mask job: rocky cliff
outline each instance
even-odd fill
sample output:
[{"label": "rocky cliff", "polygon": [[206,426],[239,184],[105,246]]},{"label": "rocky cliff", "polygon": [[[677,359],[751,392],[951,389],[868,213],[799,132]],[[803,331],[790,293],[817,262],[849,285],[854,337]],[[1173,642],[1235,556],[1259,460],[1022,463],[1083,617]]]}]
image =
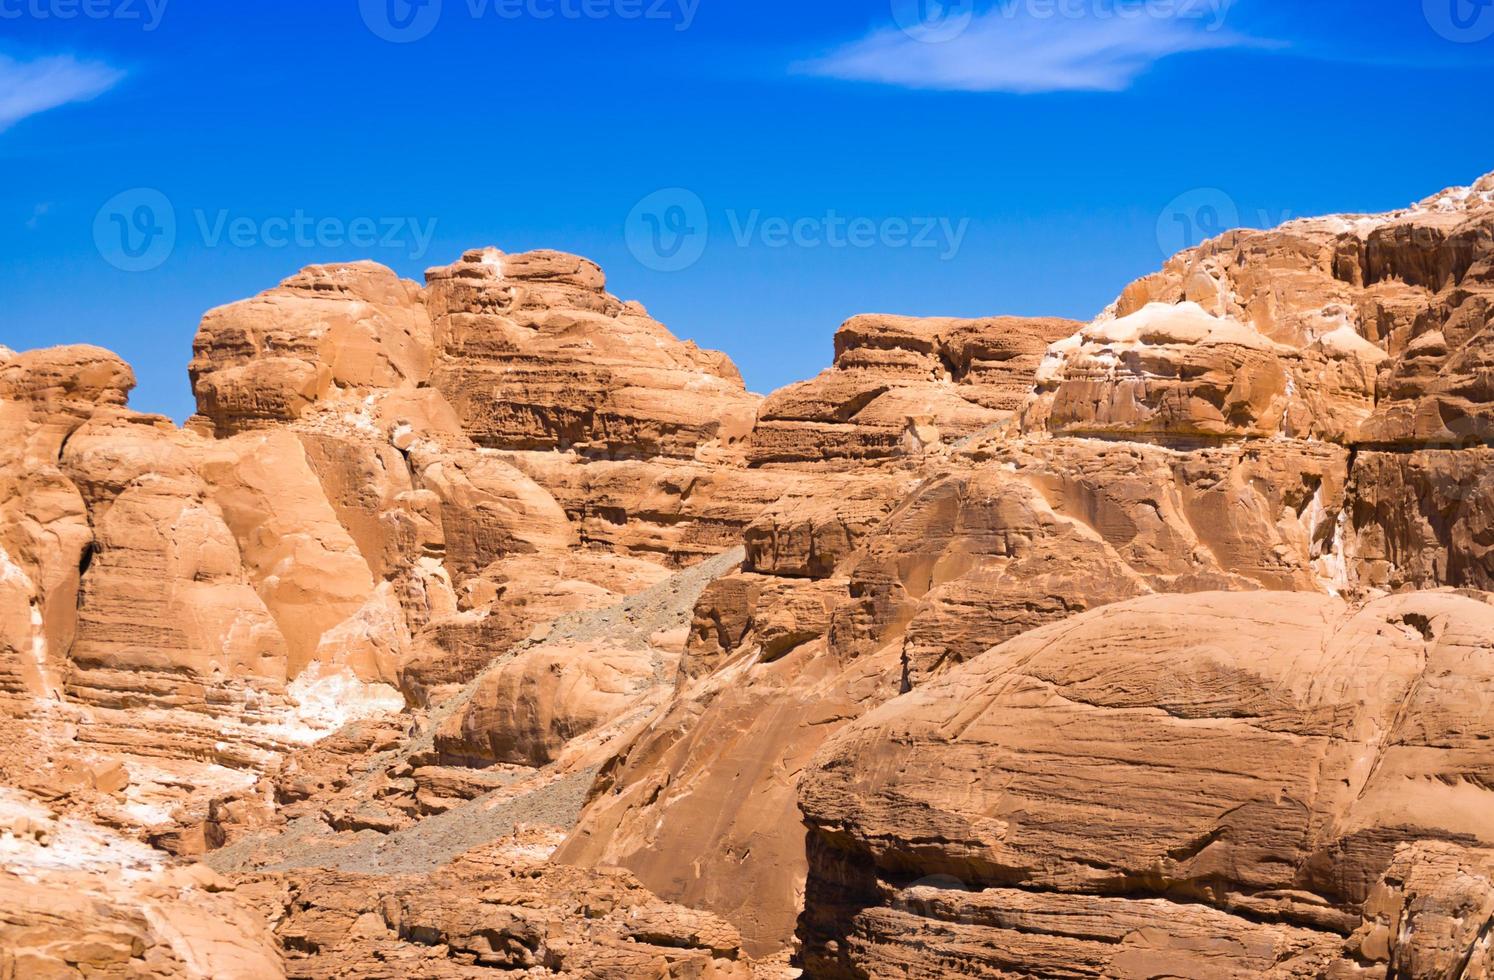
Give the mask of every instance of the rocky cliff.
[{"label": "rocky cliff", "polygon": [[1494,324],[1494,175],[1388,215],[1311,219],[1208,241],[1131,286],[1095,321],[854,316],[836,334],[831,368],[765,398],[749,393],[727,357],[679,340],[578,256],[476,249],[414,284],[373,263],[309,267],[268,292],[204,316],[190,369],[199,412],[183,427],[127,409],[132,369],[98,347],[0,353],[0,809],[0,976],[636,976],[1471,977],[1489,974],[1494,890],[1494,688],[1488,339]]}]

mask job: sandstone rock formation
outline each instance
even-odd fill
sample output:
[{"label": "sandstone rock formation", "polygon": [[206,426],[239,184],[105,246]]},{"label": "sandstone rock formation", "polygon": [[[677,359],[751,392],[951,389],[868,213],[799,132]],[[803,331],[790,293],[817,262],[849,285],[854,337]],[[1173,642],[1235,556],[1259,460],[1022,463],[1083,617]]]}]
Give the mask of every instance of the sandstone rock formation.
[{"label": "sandstone rock formation", "polygon": [[992,318],[986,321],[861,315],[846,322],[835,335],[835,365],[814,379],[792,385],[774,394],[764,403],[752,440],[751,458],[756,463],[875,459],[934,449],[1010,419],[1024,405],[1034,372],[1048,345],[1074,333],[1082,324],[1059,319]]},{"label": "sandstone rock formation", "polygon": [[[1361,597],[1387,587],[1478,586],[1479,524],[1453,530],[1435,513],[1422,526],[1418,493],[1388,480],[1361,490],[1364,460],[1375,462],[1358,429],[1373,422],[1383,374],[1398,355],[1382,322],[1391,315],[1429,318],[1462,299],[1479,259],[1443,263],[1455,278],[1427,279],[1409,269],[1423,258],[1381,249],[1382,229],[1423,221],[1481,227],[1456,248],[1488,248],[1490,183],[1383,218],[1311,222],[1272,232],[1234,233],[1173,260],[1164,272],[1132,286],[1099,321],[1050,346],[1017,423],[982,430],[910,471],[920,479],[877,504],[839,496],[772,507],[747,533],[751,573],[776,573],[782,587],[744,578],[707,594],[693,662],[716,668],[682,693],[607,770],[563,855],[568,860],[623,863],[661,893],[722,911],[742,929],[752,949],[779,944],[800,895],[784,885],[784,869],[805,867],[792,825],[793,785],[810,751],[841,724],[1026,630],[1134,596],[1227,589]],[[773,413],[834,422],[822,405],[856,403],[834,372],[768,400],[760,429],[777,441]],[[780,615],[806,575],[819,582],[812,601],[830,614],[806,613],[787,667],[753,627]],[[888,330],[886,341],[866,344],[888,363],[927,366],[927,342],[910,331]],[[1446,478],[1437,483],[1465,523],[1483,506],[1473,477]],[[1375,241],[1372,272],[1347,262]],[[686,869],[661,855],[704,852]],[[862,346],[860,331],[848,328],[844,349]],[[1457,460],[1476,468],[1477,448]],[[744,878],[756,900],[741,897]]]},{"label": "sandstone rock formation", "polygon": [[262,918],[243,901],[234,886],[201,865],[167,868],[160,852],[75,818],[62,817],[36,800],[9,789],[0,792],[0,937],[0,975],[10,978],[79,976],[272,978],[284,977],[280,956]]},{"label": "sandstone rock formation", "polygon": [[[1383,930],[1384,917],[1405,916],[1380,880],[1404,881],[1435,859],[1459,861],[1428,845],[1486,848],[1494,834],[1494,817],[1482,798],[1489,760],[1481,747],[1492,735],[1494,608],[1484,601],[1441,592],[1378,599],[1355,611],[1340,599],[1304,593],[1283,594],[1266,603],[1251,595],[1204,594],[1137,599],[1032,631],[867,716],[825,748],[800,796],[810,830],[811,875],[803,928],[806,962],[815,976],[1044,974],[1059,962],[1075,975],[1136,976],[1163,968],[1175,975],[1320,975],[1339,956],[1350,976],[1355,962],[1434,956],[1409,975],[1453,975],[1469,954],[1485,956],[1478,930],[1422,939],[1408,921],[1395,937]],[[1373,893],[1381,931],[1351,957],[1343,935],[1357,930]]]},{"label": "sandstone rock formation", "polygon": [[607,458],[654,456],[691,459],[705,446],[730,446],[751,433],[758,400],[746,393],[739,373],[724,355],[677,341],[637,303],[624,303],[607,293],[601,268],[587,260],[553,251],[510,256],[491,249],[468,252],[457,264],[429,271],[426,304],[431,316],[439,358],[432,382],[450,401],[477,445],[510,450],[574,450]]},{"label": "sandstone rock formation", "polygon": [[1221,236],[1132,285],[1094,321],[854,316],[839,329],[829,370],[763,398],[749,393],[727,357],[678,340],[579,256],[473,250],[416,285],[371,262],[309,267],[263,295],[208,313],[190,368],[199,411],[185,427],[127,409],[131,368],[93,346],[0,355],[0,835],[0,975],[765,977],[908,976],[1474,977],[1490,972],[1491,842],[1491,491],[1487,346],[1494,275],[1494,176],[1390,215],[1315,219]]},{"label": "sandstone rock formation", "polygon": [[211,311],[203,320],[196,339],[191,373],[200,411],[221,434],[300,418],[310,406],[336,393],[386,389],[428,381],[434,348],[430,322],[416,287],[371,261],[331,266],[312,266],[256,298]]},{"label": "sandstone rock formation", "polygon": [[663,903],[624,872],[588,871],[547,863],[558,835],[533,828],[462,855],[435,874],[398,876],[314,870],[254,878],[244,887],[280,917],[276,935],[286,952],[286,975],[311,980],[366,976],[462,978],[496,974],[553,975],[600,980],[628,977],[750,979],[755,975],[734,930],[715,916]]}]

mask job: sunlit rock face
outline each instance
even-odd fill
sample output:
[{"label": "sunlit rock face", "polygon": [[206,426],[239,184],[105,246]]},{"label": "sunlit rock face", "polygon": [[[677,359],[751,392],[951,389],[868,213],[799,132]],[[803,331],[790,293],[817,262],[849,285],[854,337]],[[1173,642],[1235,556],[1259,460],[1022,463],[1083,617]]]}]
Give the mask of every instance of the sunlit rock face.
[{"label": "sunlit rock face", "polygon": [[257,297],[207,313],[190,368],[199,411],[185,427],[128,409],[133,371],[110,352],[79,345],[0,357],[0,976],[476,976],[490,973],[690,977],[866,976],[1439,977],[1488,973],[1491,607],[1488,365],[1494,177],[1388,215],[1314,219],[1226,235],[1174,258],[1093,320],[853,316],[837,331],[827,371],[764,397],[749,393],[728,358],[677,339],[580,256],[474,249],[414,284],[371,262],[310,267]]},{"label": "sunlit rock face", "polygon": [[[809,826],[810,882],[801,935],[815,976],[1044,974],[1060,963],[1083,976],[1129,976],[1142,967],[1228,976],[1351,976],[1357,968],[1419,959],[1416,975],[1433,976],[1488,954],[1477,931],[1447,926],[1429,908],[1417,922],[1403,903],[1483,907],[1490,899],[1485,862],[1494,827],[1481,787],[1490,724],[1493,607],[1479,599],[1443,593],[1406,594],[1352,607],[1340,599],[1298,592],[1265,602],[1252,595],[1207,593],[1131,600],[1027,633],[859,720],[819,753],[799,796]],[[1418,878],[1440,894],[1409,898],[1406,881]]]},{"label": "sunlit rock face", "polygon": [[835,364],[817,377],[777,391],[763,404],[750,455],[756,464],[883,459],[955,442],[1011,419],[1025,401],[1032,386],[1032,377],[1049,344],[1073,333],[1081,324],[1059,319],[1002,317],[980,320],[863,315],[848,320],[835,335]]},{"label": "sunlit rock face", "polygon": [[[1094,324],[1076,324],[1027,367],[1030,391],[1011,419],[947,410],[942,424],[955,438],[918,438],[901,471],[865,465],[895,444],[889,428],[869,430],[870,408],[908,392],[965,395],[941,350],[949,323],[861,317],[841,329],[835,370],[768,398],[751,450],[758,466],[849,471],[858,459],[863,481],[833,494],[811,489],[770,508],[747,531],[748,564],[702,596],[679,695],[611,764],[562,855],[570,860],[623,863],[660,891],[722,911],[765,948],[785,944],[807,862],[797,831],[795,786],[815,748],[852,720],[1035,629],[1117,603],[1155,595],[1234,591],[1266,610],[1284,593],[1357,603],[1387,589],[1479,586],[1488,573],[1477,516],[1481,443],[1387,446],[1371,435],[1414,334],[1433,321],[1474,319],[1483,330],[1481,261],[1470,254],[1488,246],[1494,184],[1486,180],[1393,215],[1299,222],[1274,231],[1233,233],[1171,260],[1163,271],[1133,285]],[[1446,254],[1411,245],[1420,226],[1450,229]],[[1033,962],[1008,967],[1012,975],[1044,971]],[[707,854],[683,867],[668,854]],[[910,418],[907,432],[942,426]],[[918,763],[940,773],[937,752]]]},{"label": "sunlit rock face", "polygon": [[730,446],[750,433],[758,400],[746,392],[739,373],[725,356],[676,339],[637,303],[624,303],[605,291],[605,276],[596,264],[575,256],[545,251],[509,256],[493,250],[476,250],[450,266],[429,271],[426,304],[432,318],[439,357],[432,384],[454,405],[468,434],[482,447],[513,450],[573,449],[607,458],[653,456],[690,459],[709,446]]},{"label": "sunlit rock face", "polygon": [[[629,641],[554,643],[506,674],[488,669],[552,620],[607,608],[669,581],[679,568],[734,548],[743,531],[783,490],[772,478],[749,479],[743,451],[758,405],[726,358],[678,341],[637,307],[606,296],[595,265],[557,253],[505,257],[490,248],[432,276],[428,291],[370,263],[310,267],[264,295],[208,313],[198,334],[191,373],[200,411],[185,428],[125,408],[134,375],[115,355],[89,346],[0,355],[0,410],[9,436],[0,452],[0,695],[9,738],[0,766],[17,817],[6,826],[0,887],[14,902],[1,927],[6,975],[73,969],[217,977],[278,975],[286,906],[189,863],[280,833],[315,760],[418,759],[416,740],[442,717],[453,718],[410,815],[428,817],[498,784],[483,765],[572,767],[562,781],[583,791],[617,725],[658,703],[677,674],[692,597],[668,593],[652,627]],[[574,914],[562,889],[546,929],[557,931],[550,952],[503,962],[612,970],[663,963],[666,976],[746,975],[729,926],[656,901],[636,885],[569,872],[563,889],[613,888],[655,924],[598,932],[598,947],[584,955],[563,926]],[[62,924],[52,892],[86,891],[98,918]],[[332,833],[380,826],[355,799],[346,821],[323,810],[312,820]],[[181,896],[202,884],[219,896],[202,921],[181,916]],[[500,309],[452,284],[476,269],[491,294],[511,297]],[[503,398],[484,402],[460,383],[486,371]],[[456,966],[497,956],[461,948]],[[333,736],[342,730],[383,732],[370,741]],[[596,741],[580,758],[567,747],[581,735]],[[694,493],[713,480],[721,493]]]}]

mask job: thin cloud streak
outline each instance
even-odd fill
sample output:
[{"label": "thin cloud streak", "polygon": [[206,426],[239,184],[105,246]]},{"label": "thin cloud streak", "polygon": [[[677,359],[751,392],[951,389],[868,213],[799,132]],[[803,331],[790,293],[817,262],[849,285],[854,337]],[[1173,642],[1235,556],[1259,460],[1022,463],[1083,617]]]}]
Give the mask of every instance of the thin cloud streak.
[{"label": "thin cloud streak", "polygon": [[1075,91],[1122,92],[1161,59],[1185,53],[1247,47],[1273,47],[1277,45],[1224,30],[1219,22],[1203,18],[1121,17],[1117,16],[1035,17],[1008,5],[976,15],[965,30],[954,38],[935,42],[921,40],[897,28],[883,29],[821,57],[794,66],[799,72],[845,80],[872,82],[918,89],[1029,94]]},{"label": "thin cloud streak", "polygon": [[25,62],[0,54],[0,132],[29,117],[67,104],[88,101],[111,89],[125,77],[125,73],[100,63],[80,61],[70,55],[50,56]]}]

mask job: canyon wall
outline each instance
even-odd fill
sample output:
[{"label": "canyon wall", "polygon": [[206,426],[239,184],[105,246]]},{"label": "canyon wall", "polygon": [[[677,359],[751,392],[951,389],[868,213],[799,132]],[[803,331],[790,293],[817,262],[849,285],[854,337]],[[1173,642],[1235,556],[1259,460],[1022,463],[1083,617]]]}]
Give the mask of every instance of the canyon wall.
[{"label": "canyon wall", "polygon": [[[1489,334],[1494,293],[1494,176],[1388,215],[1312,219],[1215,238],[1130,286],[1097,319],[852,317],[835,334],[832,367],[764,398],[748,392],[728,357],[679,340],[579,256],[476,249],[414,284],[371,262],[317,266],[202,319],[190,371],[199,412],[183,427],[127,408],[134,373],[109,351],[78,346],[0,356],[0,714],[0,975],[457,976],[536,970],[580,976],[1136,976],[1437,977],[1488,972],[1491,858],[1491,534]],[[91,913],[70,924],[60,895],[89,894]]]}]

